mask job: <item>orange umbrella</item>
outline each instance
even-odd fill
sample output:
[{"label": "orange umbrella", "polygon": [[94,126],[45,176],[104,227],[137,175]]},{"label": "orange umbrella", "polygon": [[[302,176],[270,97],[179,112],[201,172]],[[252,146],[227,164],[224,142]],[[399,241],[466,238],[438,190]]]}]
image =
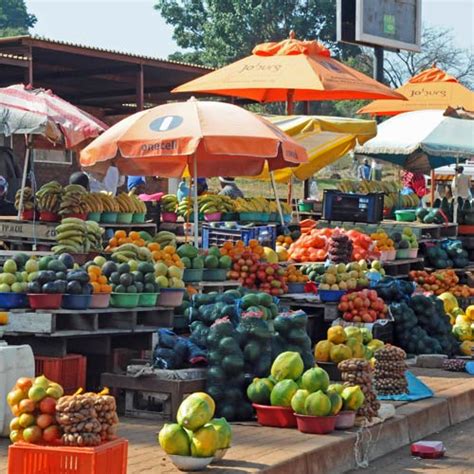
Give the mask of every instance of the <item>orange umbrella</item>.
[{"label": "orange umbrella", "polygon": [[172,92],[179,93],[199,92],[246,98],[261,102],[287,101],[290,115],[293,101],[359,99],[404,99],[404,97],[386,86],[351,68],[331,58],[329,50],[317,41],[302,41],[294,39],[294,34],[291,34],[289,39],[276,43],[264,43],[256,46],[250,56],[175,88]]},{"label": "orange umbrella", "polygon": [[396,115],[400,113],[419,110],[434,109],[440,109],[444,110],[449,106],[454,108],[461,107],[467,110],[474,111],[474,93],[459,83],[457,79],[434,66],[416,75],[401,87],[396,90],[407,98],[407,101],[395,100],[377,100],[359,109],[357,113],[361,114],[382,115]]},{"label": "orange umbrella", "polygon": [[235,105],[219,102],[209,102],[192,99],[186,102],[170,103],[136,113],[113,126],[83,149],[80,158],[81,167],[103,176],[112,162],[123,174],[150,176],[181,177],[187,169],[192,176],[206,177],[217,176],[253,176],[261,173],[266,161],[271,170],[297,165],[307,161],[307,155],[304,147],[298,144],[269,121]]},{"label": "orange umbrella", "polygon": [[[294,141],[277,127],[266,120],[244,109],[228,103],[199,101],[192,99],[186,102],[170,103],[137,113],[116,124],[82,150],[79,162],[84,169],[104,175],[112,162],[125,175],[180,177],[187,172],[194,177],[231,176],[253,176],[261,173],[266,162],[270,170],[294,166],[307,161],[306,149]],[[197,186],[194,186],[194,222],[198,222]],[[197,247],[197,232],[195,232],[195,242]],[[272,183],[275,188],[272,172]]]}]

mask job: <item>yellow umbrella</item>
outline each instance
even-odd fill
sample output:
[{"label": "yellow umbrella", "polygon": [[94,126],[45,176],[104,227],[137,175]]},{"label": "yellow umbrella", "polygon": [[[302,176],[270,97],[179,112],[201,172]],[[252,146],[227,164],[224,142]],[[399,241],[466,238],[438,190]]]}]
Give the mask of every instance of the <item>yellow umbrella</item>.
[{"label": "yellow umbrella", "polygon": [[[336,117],[314,116],[267,116],[266,118],[278,127],[306,149],[309,158],[308,162],[292,168],[283,168],[273,172],[276,182],[289,183],[293,177],[302,180],[307,179],[326,166],[336,161],[355,147],[357,143],[362,144],[375,136],[377,132],[376,121]],[[267,168],[254,179],[267,180],[271,179]]]}]

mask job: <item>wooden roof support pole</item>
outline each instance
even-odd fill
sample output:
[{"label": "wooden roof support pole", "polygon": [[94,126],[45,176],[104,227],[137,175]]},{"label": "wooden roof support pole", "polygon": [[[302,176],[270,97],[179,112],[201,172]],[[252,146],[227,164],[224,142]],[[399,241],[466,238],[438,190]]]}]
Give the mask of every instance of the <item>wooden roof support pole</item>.
[{"label": "wooden roof support pole", "polygon": [[140,111],[144,110],[144,71],[143,66],[141,63],[137,72],[136,93],[136,101],[137,111]]},{"label": "wooden roof support pole", "polygon": [[33,86],[33,54],[32,47],[28,45],[28,50],[27,54],[28,60],[28,65],[26,69],[25,70],[25,76],[24,80],[25,84],[32,86]]}]

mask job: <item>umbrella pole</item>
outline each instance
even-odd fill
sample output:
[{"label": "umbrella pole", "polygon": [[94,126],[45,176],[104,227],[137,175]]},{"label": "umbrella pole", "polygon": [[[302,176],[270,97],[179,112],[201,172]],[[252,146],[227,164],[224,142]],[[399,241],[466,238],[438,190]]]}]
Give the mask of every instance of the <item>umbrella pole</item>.
[{"label": "umbrella pole", "polygon": [[25,153],[24,166],[20,193],[20,197],[17,218],[17,220],[20,220],[23,211],[24,191],[26,184],[26,180],[28,165],[30,158],[32,142],[32,135],[30,134],[27,141],[27,147]]},{"label": "umbrella pole", "polygon": [[[457,223],[458,210],[458,200],[457,196],[454,195],[454,191],[453,194],[454,203],[453,210],[453,222],[456,223]],[[459,164],[459,159],[457,156],[456,161],[456,169],[458,168]]]},{"label": "umbrella pole", "polygon": [[275,197],[278,210],[280,218],[281,224],[284,225],[284,221],[282,209],[280,201],[278,197],[276,185],[273,171],[271,171],[270,174],[271,181],[273,190]]},{"label": "umbrella pole", "polygon": [[293,101],[294,95],[294,89],[289,89],[287,93],[286,111],[286,115],[293,115],[294,111],[294,99]]},{"label": "umbrella pole", "polygon": [[193,202],[194,210],[194,229],[193,233],[194,237],[194,243],[196,248],[199,248],[199,237],[198,204],[197,178],[197,159],[196,154],[194,154],[193,165],[193,178],[194,204]]},{"label": "umbrella pole", "polygon": [[430,181],[431,180],[430,194],[431,206],[432,208],[435,198],[435,188],[436,174],[433,168],[431,171]]}]

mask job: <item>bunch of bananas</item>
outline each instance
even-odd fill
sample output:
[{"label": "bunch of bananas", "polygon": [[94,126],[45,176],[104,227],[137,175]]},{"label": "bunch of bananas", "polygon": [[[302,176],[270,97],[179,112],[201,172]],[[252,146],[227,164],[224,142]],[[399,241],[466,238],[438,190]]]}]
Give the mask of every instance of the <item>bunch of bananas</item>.
[{"label": "bunch of bananas", "polygon": [[87,212],[90,213],[102,213],[104,209],[104,207],[102,201],[100,197],[100,193],[86,193],[82,198],[82,200],[87,208]]},{"label": "bunch of bananas", "polygon": [[174,233],[167,231],[160,231],[154,236],[153,241],[160,244],[160,246],[162,249],[166,246],[170,245],[176,247],[177,245],[176,239],[176,235]]},{"label": "bunch of bananas", "polygon": [[136,213],[137,211],[135,206],[135,202],[134,202],[129,194],[123,192],[118,195],[117,195],[115,199],[119,207],[119,212],[124,213]]},{"label": "bunch of bananas", "polygon": [[102,236],[104,229],[100,227],[98,223],[91,221],[86,221],[76,218],[63,218],[60,224],[56,229],[56,239],[59,244],[51,248],[55,254],[68,253],[77,253],[88,252],[91,250],[102,250]]},{"label": "bunch of bananas", "polygon": [[87,190],[83,186],[76,184],[69,184],[64,188],[59,210],[59,215],[81,214],[89,212],[87,206],[83,199],[83,197],[87,194]]},{"label": "bunch of bananas", "polygon": [[179,203],[177,209],[177,214],[182,217],[186,219],[193,213],[193,199],[189,197],[184,197]]},{"label": "bunch of bananas", "polygon": [[[286,202],[282,202],[281,205],[283,214],[289,215],[292,214],[293,210],[291,204],[289,204]],[[275,201],[275,206],[277,210],[277,207],[276,203]],[[277,212],[277,211],[278,210],[274,211]]]},{"label": "bunch of bananas", "polygon": [[146,214],[147,210],[146,204],[140,199],[135,195],[133,191],[130,191],[128,195],[132,202],[134,208],[133,212],[137,213]]},{"label": "bunch of bananas", "polygon": [[[35,206],[34,201],[34,195],[32,190],[29,186],[24,188],[23,197],[23,210],[30,210],[34,209]],[[15,198],[15,202],[14,204],[16,209],[19,210],[20,205],[21,189],[19,189],[16,193]]]},{"label": "bunch of bananas", "polygon": [[219,212],[223,212],[224,208],[223,203],[222,196],[217,195],[213,194],[205,194],[198,197],[198,209],[200,213],[205,214],[210,214]]},{"label": "bunch of bananas", "polygon": [[120,263],[126,263],[131,260],[135,260],[153,262],[152,254],[148,248],[144,247],[140,247],[134,244],[130,243],[125,243],[114,249],[111,257],[115,262]]},{"label": "bunch of bananas", "polygon": [[400,190],[400,186],[397,182],[393,181],[389,181],[349,180],[345,179],[341,180],[337,183],[337,187],[339,191],[347,193],[360,193],[364,194],[373,193],[383,193],[387,194],[392,193],[396,193]]},{"label": "bunch of bananas", "polygon": [[36,193],[36,197],[38,205],[40,211],[45,211],[57,214],[60,208],[61,200],[63,192],[62,186],[56,181],[51,181],[42,186]]},{"label": "bunch of bananas", "polygon": [[176,212],[178,205],[178,200],[176,195],[172,194],[167,194],[163,196],[162,197],[160,201],[161,209],[161,210],[165,212],[173,213]]},{"label": "bunch of bananas", "polygon": [[113,196],[105,192],[97,193],[100,198],[103,206],[103,212],[120,212],[120,208],[119,205]]},{"label": "bunch of bananas", "polygon": [[235,211],[235,207],[234,200],[228,196],[219,196],[220,199],[221,211],[227,213],[234,213]]},{"label": "bunch of bananas", "polygon": [[268,212],[269,206],[269,201],[262,197],[255,197],[251,198],[238,198],[234,201],[235,205],[236,212]]}]

